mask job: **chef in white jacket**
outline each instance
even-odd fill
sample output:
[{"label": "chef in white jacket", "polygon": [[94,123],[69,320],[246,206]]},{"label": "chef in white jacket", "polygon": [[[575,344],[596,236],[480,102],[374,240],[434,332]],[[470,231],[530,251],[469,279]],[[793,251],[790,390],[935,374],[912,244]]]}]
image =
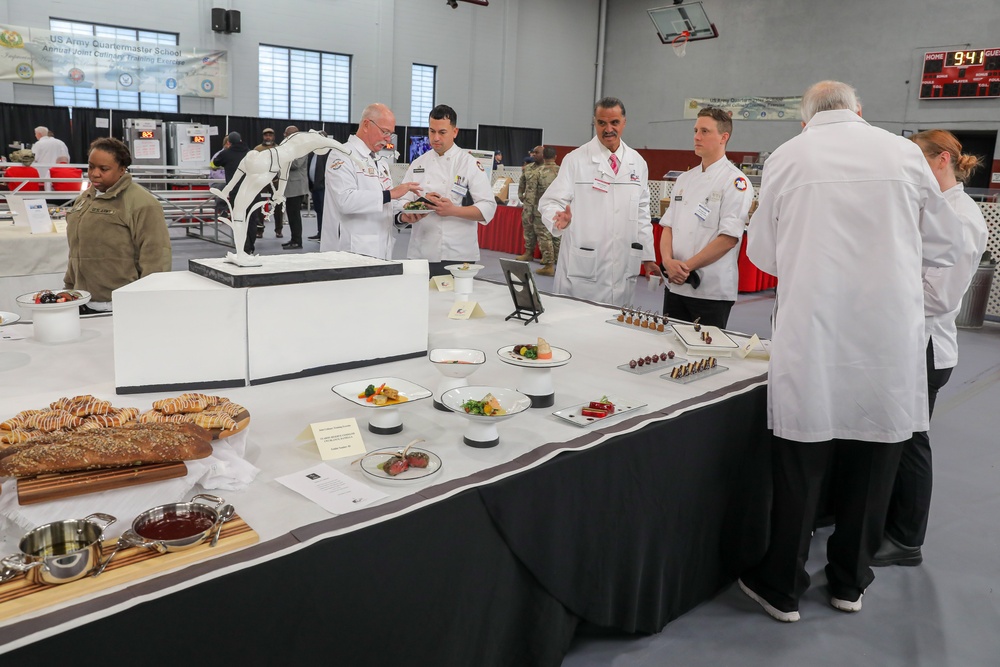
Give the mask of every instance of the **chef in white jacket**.
[{"label": "chef in white jacket", "polygon": [[393,188],[387,160],[378,154],[390,140],[395,128],[395,116],[385,104],[375,103],[365,108],[356,133],[350,136],[346,144],[351,150],[350,157],[334,152],[327,161],[324,204],[320,251],[338,250],[352,252],[382,259],[391,259],[395,238],[393,219],[392,201],[412,192],[419,194],[419,186],[412,182],[405,182]]},{"label": "chef in white jacket", "polygon": [[822,479],[831,470],[836,529],[828,541],[826,574],[833,608],[847,612],[860,611],[862,594],[874,578],[869,564],[880,544],[889,497],[903,443],[928,426],[924,356],[925,350],[922,272],[924,266],[951,266],[955,260],[953,232],[959,226],[919,149],[913,143],[867,124],[860,116],[861,107],[852,86],[825,80],[809,88],[802,100],[803,133],[777,148],[765,164],[759,207],[748,230],[748,257],[757,267],[778,277],[768,388],[768,423],[773,429],[773,502],[770,545],[761,563],[741,576],[740,587],[778,621],[798,621],[798,601],[810,583],[805,567]]},{"label": "chef in white jacket", "polygon": [[[926,358],[929,417],[933,412],[937,392],[947,383],[958,360],[956,319],[965,293],[977,270],[988,239],[988,229],[980,208],[965,191],[962,184],[981,163],[977,156],[963,154],[961,145],[953,134],[944,130],[926,130],[910,137],[921,149],[947,201],[957,215],[962,228],[954,230],[953,241],[959,253],[954,266],[945,268],[932,267],[923,269],[923,286],[927,344]],[[929,432],[920,430],[904,445],[888,511],[883,542],[874,558],[874,566],[899,565],[915,566],[922,562],[921,548],[925,540],[932,490],[932,460]]]},{"label": "chef in white jacket", "polygon": [[490,183],[482,166],[466,151],[454,143],[458,132],[456,111],[447,105],[439,105],[430,111],[428,133],[432,150],[426,152],[411,163],[404,180],[416,182],[424,192],[431,214],[407,213],[401,209],[406,202],[416,199],[417,194],[408,194],[396,207],[400,211],[399,222],[413,224],[408,250],[408,259],[428,259],[430,275],[448,275],[447,265],[478,261],[480,254],[478,239],[478,226],[488,224],[495,214],[496,204]]},{"label": "chef in white jacket", "polygon": [[631,302],[640,268],[645,267],[648,275],[655,276],[662,282],[662,275],[656,263],[649,207],[648,172],[644,159],[621,140],[627,117],[620,99],[607,97],[597,102],[594,109],[595,138],[571,152],[564,158],[558,175],[538,203],[543,222],[555,237],[562,237],[553,291],[583,299],[621,306]]}]

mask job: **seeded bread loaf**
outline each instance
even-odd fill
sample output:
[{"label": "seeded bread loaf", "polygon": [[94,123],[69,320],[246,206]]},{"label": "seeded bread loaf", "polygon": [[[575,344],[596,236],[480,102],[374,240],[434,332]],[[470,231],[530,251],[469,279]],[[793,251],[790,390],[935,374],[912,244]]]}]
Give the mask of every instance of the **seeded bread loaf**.
[{"label": "seeded bread loaf", "polygon": [[211,435],[202,427],[189,423],[149,423],[107,428],[83,432],[60,433],[41,437],[29,442],[32,446],[0,458],[0,476],[23,477],[49,473],[134,466],[143,464],[200,459],[212,454]]}]

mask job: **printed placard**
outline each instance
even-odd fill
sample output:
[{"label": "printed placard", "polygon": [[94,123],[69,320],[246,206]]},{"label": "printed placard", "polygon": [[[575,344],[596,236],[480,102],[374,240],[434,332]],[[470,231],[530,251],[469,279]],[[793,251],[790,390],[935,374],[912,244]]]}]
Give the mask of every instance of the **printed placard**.
[{"label": "printed placard", "polygon": [[486,313],[476,301],[455,301],[448,316],[450,319],[465,320],[472,318],[486,317]]},{"label": "printed placard", "polygon": [[309,424],[312,434],[323,460],[329,460],[352,456],[365,455],[366,449],[356,419],[351,418]]},{"label": "printed placard", "polygon": [[442,292],[449,291],[454,291],[454,278],[450,275],[432,276],[430,283],[432,288]]}]

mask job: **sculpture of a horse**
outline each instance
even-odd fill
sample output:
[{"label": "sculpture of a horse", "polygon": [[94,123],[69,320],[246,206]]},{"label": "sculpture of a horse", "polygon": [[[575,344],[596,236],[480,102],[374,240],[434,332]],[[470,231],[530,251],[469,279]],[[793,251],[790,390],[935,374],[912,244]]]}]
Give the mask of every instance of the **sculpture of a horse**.
[{"label": "sculpture of a horse", "polygon": [[[334,148],[358,162],[348,147],[333,139],[322,135],[313,129],[308,132],[297,132],[287,137],[278,145],[262,151],[250,150],[240,163],[234,176],[222,190],[213,187],[210,192],[225,201],[230,209],[230,218],[220,216],[220,220],[232,228],[236,252],[227,254],[226,260],[239,266],[260,266],[262,262],[258,255],[249,255],[244,251],[249,219],[254,211],[266,205],[266,201],[255,202],[259,193],[277,177],[278,186],[271,200],[272,207],[284,202],[284,192],[290,167],[293,161],[310,153],[325,154]],[[229,193],[241,183],[234,202],[229,203]]]}]

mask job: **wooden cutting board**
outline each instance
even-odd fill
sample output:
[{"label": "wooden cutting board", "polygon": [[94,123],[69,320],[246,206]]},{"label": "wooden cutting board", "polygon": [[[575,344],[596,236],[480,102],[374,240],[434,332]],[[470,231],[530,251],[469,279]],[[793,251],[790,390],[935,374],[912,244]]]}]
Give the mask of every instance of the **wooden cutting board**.
[{"label": "wooden cutting board", "polygon": [[[77,598],[120,585],[257,543],[260,537],[237,514],[224,525],[216,547],[209,547],[209,541],[185,551],[163,554],[140,547],[125,548],[119,552],[101,575],[94,577],[89,576],[66,584],[54,585],[30,583],[25,575],[20,575],[9,581],[0,584],[0,621],[55,605],[68,603]],[[105,559],[112,553],[118,540],[107,540],[103,546]]]},{"label": "wooden cutting board", "polygon": [[42,475],[30,478],[21,478],[17,480],[18,501],[20,505],[28,505],[58,499],[138,485],[150,482],[172,479],[186,476],[188,471],[184,462],[170,462],[122,468]]}]

